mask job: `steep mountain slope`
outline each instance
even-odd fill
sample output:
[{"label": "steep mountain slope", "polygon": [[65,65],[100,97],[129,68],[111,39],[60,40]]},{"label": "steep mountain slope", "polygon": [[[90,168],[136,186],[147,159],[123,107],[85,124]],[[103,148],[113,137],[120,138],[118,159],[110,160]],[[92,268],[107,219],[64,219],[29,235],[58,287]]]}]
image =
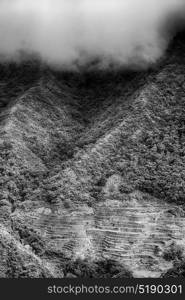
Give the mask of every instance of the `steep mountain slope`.
[{"label": "steep mountain slope", "polygon": [[26,61],[20,65],[10,64],[1,66],[0,91],[0,170],[1,174],[0,209],[0,277],[22,277],[109,276],[160,277],[173,268],[183,264],[185,253],[185,213],[184,209],[185,175],[185,41],[182,33],[174,41],[166,55],[157,66],[151,70],[143,72],[100,72],[94,71],[74,73],[53,71],[37,62]]}]

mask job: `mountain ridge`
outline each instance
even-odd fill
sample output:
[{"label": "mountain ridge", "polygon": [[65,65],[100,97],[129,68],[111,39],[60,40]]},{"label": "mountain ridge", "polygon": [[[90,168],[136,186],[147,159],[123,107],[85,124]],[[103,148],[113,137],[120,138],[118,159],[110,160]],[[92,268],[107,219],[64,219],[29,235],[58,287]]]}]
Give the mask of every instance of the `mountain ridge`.
[{"label": "mountain ridge", "polygon": [[[184,33],[177,36],[164,57],[155,67],[143,71],[111,72],[90,71],[86,72],[60,72],[41,65],[36,61],[26,61],[21,65],[12,63],[1,66],[0,94],[0,141],[1,153],[0,232],[1,236],[0,247],[1,264],[0,277],[28,277],[109,276],[160,277],[173,268],[183,263],[185,251],[184,242],[184,187],[185,99],[184,69],[185,61],[185,52]],[[97,271],[101,264],[101,271]]]}]

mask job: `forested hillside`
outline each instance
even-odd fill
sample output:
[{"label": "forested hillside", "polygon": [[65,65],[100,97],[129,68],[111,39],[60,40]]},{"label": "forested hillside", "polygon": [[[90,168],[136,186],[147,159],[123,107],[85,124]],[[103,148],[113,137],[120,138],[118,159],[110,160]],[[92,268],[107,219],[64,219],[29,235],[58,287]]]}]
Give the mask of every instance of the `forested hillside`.
[{"label": "forested hillside", "polygon": [[0,277],[16,278],[21,277],[76,277],[80,276],[101,277],[147,277],[176,276],[184,274],[185,246],[185,61],[185,45],[184,34],[180,33],[172,42],[168,51],[158,64],[145,71],[130,71],[120,70],[98,71],[94,69],[83,69],[78,72],[53,70],[35,58],[25,59],[21,64],[5,63],[0,65],[0,261]]}]

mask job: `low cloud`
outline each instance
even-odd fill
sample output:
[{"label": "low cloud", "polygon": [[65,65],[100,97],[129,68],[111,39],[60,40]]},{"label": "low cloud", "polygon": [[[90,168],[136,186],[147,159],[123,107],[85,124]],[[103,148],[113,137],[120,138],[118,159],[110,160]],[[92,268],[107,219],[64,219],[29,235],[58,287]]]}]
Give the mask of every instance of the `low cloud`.
[{"label": "low cloud", "polygon": [[183,21],[185,13],[185,0],[74,0],[0,0],[0,53],[1,59],[16,59],[20,58],[20,50],[29,53],[37,53],[45,61],[53,65],[65,68],[74,68],[77,66],[83,66],[94,61],[102,68],[106,68],[112,66],[131,66],[135,65],[144,67],[156,62],[164,52],[168,44],[170,38],[169,33],[176,29],[180,19]]}]

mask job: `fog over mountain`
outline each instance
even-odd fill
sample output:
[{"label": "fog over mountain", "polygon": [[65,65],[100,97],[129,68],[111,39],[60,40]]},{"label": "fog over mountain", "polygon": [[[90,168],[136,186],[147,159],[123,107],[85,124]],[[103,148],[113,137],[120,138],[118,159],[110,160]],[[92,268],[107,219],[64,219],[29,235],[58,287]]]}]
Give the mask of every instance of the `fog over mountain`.
[{"label": "fog over mountain", "polygon": [[185,27],[185,0],[12,0],[0,0],[0,278],[75,278],[79,277],[102,278],[156,278],[185,276]]},{"label": "fog over mountain", "polygon": [[185,5],[184,0],[87,0],[0,0],[0,49],[1,59],[16,59],[20,58],[19,51],[23,50],[29,53],[37,53],[46,61],[56,66],[60,66],[69,68],[73,68],[77,65],[83,65],[97,59],[102,68],[112,65],[117,66],[134,65],[142,67],[154,62],[161,57],[166,48],[170,38],[169,29],[176,27],[179,20],[183,21],[184,17]]}]

